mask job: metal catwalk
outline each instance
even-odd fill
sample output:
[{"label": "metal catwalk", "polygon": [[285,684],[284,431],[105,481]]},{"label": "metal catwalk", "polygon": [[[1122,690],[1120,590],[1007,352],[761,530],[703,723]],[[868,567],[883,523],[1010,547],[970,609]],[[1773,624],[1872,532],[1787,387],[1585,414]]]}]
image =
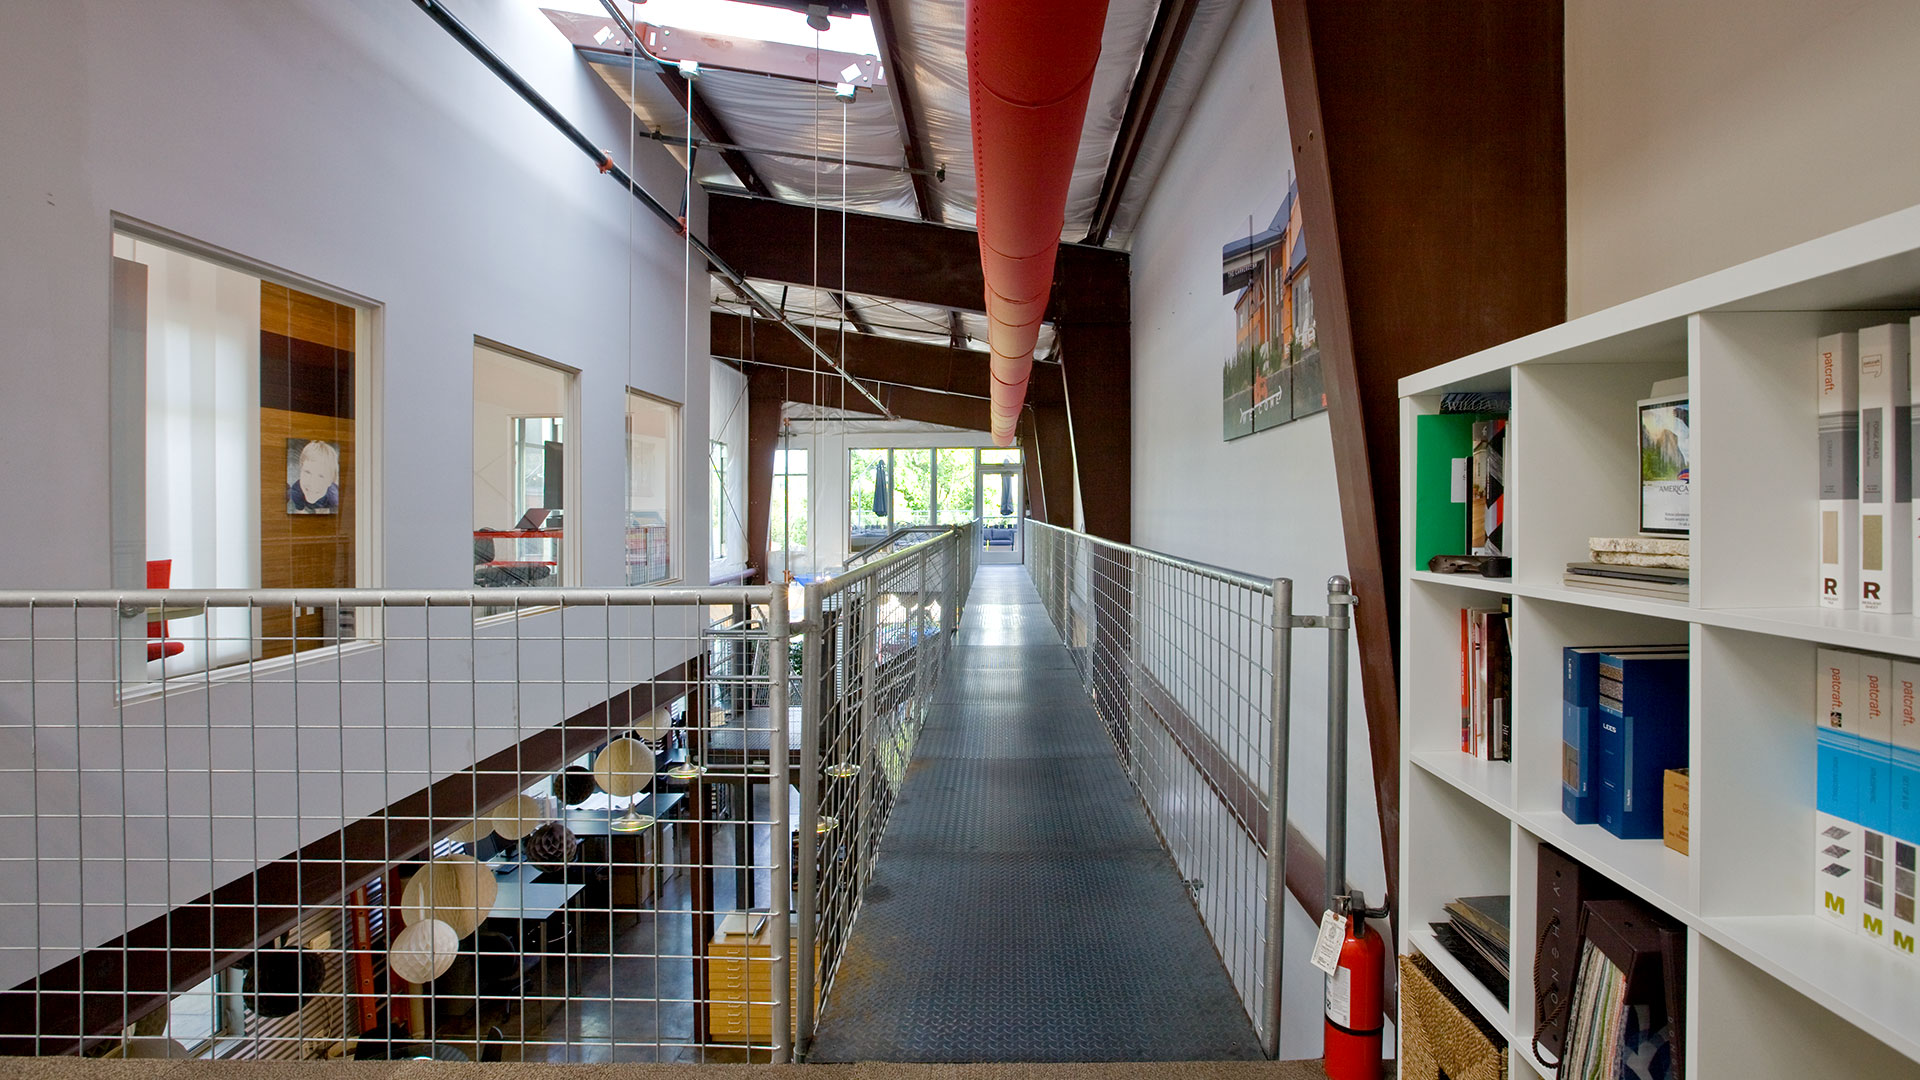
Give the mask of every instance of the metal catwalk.
[{"label": "metal catwalk", "polygon": [[1259,1058],[1260,1045],[1170,858],[1165,853],[1022,566],[980,568],[947,673],[928,717],[808,1060],[830,1062],[1173,1061]]}]

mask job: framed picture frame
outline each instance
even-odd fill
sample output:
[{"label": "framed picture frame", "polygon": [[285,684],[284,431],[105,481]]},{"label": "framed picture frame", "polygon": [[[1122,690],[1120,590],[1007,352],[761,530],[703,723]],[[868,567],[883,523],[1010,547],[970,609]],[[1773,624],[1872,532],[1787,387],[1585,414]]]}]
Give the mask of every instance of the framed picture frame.
[{"label": "framed picture frame", "polygon": [[1639,531],[1648,536],[1690,537],[1690,407],[1686,394],[1640,400],[1636,406],[1640,496]]}]

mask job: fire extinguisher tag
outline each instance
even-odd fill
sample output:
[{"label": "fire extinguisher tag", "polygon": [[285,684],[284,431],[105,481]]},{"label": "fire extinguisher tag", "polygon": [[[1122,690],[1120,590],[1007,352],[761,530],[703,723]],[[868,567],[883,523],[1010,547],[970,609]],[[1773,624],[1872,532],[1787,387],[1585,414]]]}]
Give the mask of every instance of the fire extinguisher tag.
[{"label": "fire extinguisher tag", "polygon": [[1352,1028],[1350,971],[1345,968],[1339,968],[1325,980],[1325,1015],[1330,1022],[1344,1029]]},{"label": "fire extinguisher tag", "polygon": [[1330,976],[1335,975],[1346,931],[1346,919],[1330,909],[1324,913],[1310,961],[1312,965]]}]

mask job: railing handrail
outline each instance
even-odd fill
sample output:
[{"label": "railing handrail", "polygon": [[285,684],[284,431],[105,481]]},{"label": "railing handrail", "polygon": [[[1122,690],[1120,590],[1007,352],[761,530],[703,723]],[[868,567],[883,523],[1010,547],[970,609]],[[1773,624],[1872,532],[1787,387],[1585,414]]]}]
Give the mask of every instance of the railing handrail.
[{"label": "railing handrail", "polygon": [[161,607],[171,604],[229,608],[298,606],[311,607],[505,607],[613,606],[618,607],[689,606],[768,603],[778,591],[769,586],[691,587],[643,587],[619,586],[603,588],[586,587],[467,589],[306,588],[276,589],[106,589],[66,590],[34,589],[0,590],[0,609],[55,606],[84,608]]},{"label": "railing handrail", "polygon": [[920,551],[928,545],[941,542],[953,534],[971,527],[973,523],[938,526],[941,531],[938,535],[908,546],[897,549],[880,558],[861,567],[830,578],[822,578],[808,585],[809,589],[819,588],[825,594],[836,592],[850,585],[864,580],[908,556]]},{"label": "railing handrail", "polygon": [[854,563],[873,557],[891,543],[903,536],[918,532],[929,532],[942,533],[961,526],[962,522],[945,524],[901,526],[863,550],[850,555],[847,560],[847,567],[851,568]]},{"label": "railing handrail", "polygon": [[1231,584],[1241,586],[1271,595],[1275,580],[1291,580],[1264,577],[1233,569],[1175,556],[1162,552],[1106,539],[1083,532],[1029,518],[1024,521],[1030,526],[1085,540],[1095,545],[1145,558],[1158,563],[1206,575]]}]

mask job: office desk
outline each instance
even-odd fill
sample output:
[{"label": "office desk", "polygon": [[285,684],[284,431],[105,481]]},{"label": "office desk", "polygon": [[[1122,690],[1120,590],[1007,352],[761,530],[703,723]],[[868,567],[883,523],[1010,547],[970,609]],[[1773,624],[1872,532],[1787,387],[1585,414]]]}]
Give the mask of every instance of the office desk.
[{"label": "office desk", "polygon": [[[569,907],[573,898],[586,887],[583,883],[533,881],[542,871],[537,867],[522,862],[511,871],[495,875],[498,891],[490,918],[537,922],[540,941],[540,996],[545,998],[547,987],[547,965],[550,948],[549,922],[556,913],[568,910],[572,916],[573,926],[568,939],[570,952],[577,949],[582,930],[581,913]],[[563,959],[563,973],[573,970]]]},{"label": "office desk", "polygon": [[[637,801],[637,813],[655,816],[656,825],[637,833],[614,832],[610,821],[624,814],[623,810],[573,808],[566,811],[561,821],[576,837],[606,837],[611,906],[639,909],[653,901],[664,878],[655,871],[671,859],[674,816],[686,801],[686,793],[653,791]],[[631,865],[631,875],[613,873],[616,865]]]}]

